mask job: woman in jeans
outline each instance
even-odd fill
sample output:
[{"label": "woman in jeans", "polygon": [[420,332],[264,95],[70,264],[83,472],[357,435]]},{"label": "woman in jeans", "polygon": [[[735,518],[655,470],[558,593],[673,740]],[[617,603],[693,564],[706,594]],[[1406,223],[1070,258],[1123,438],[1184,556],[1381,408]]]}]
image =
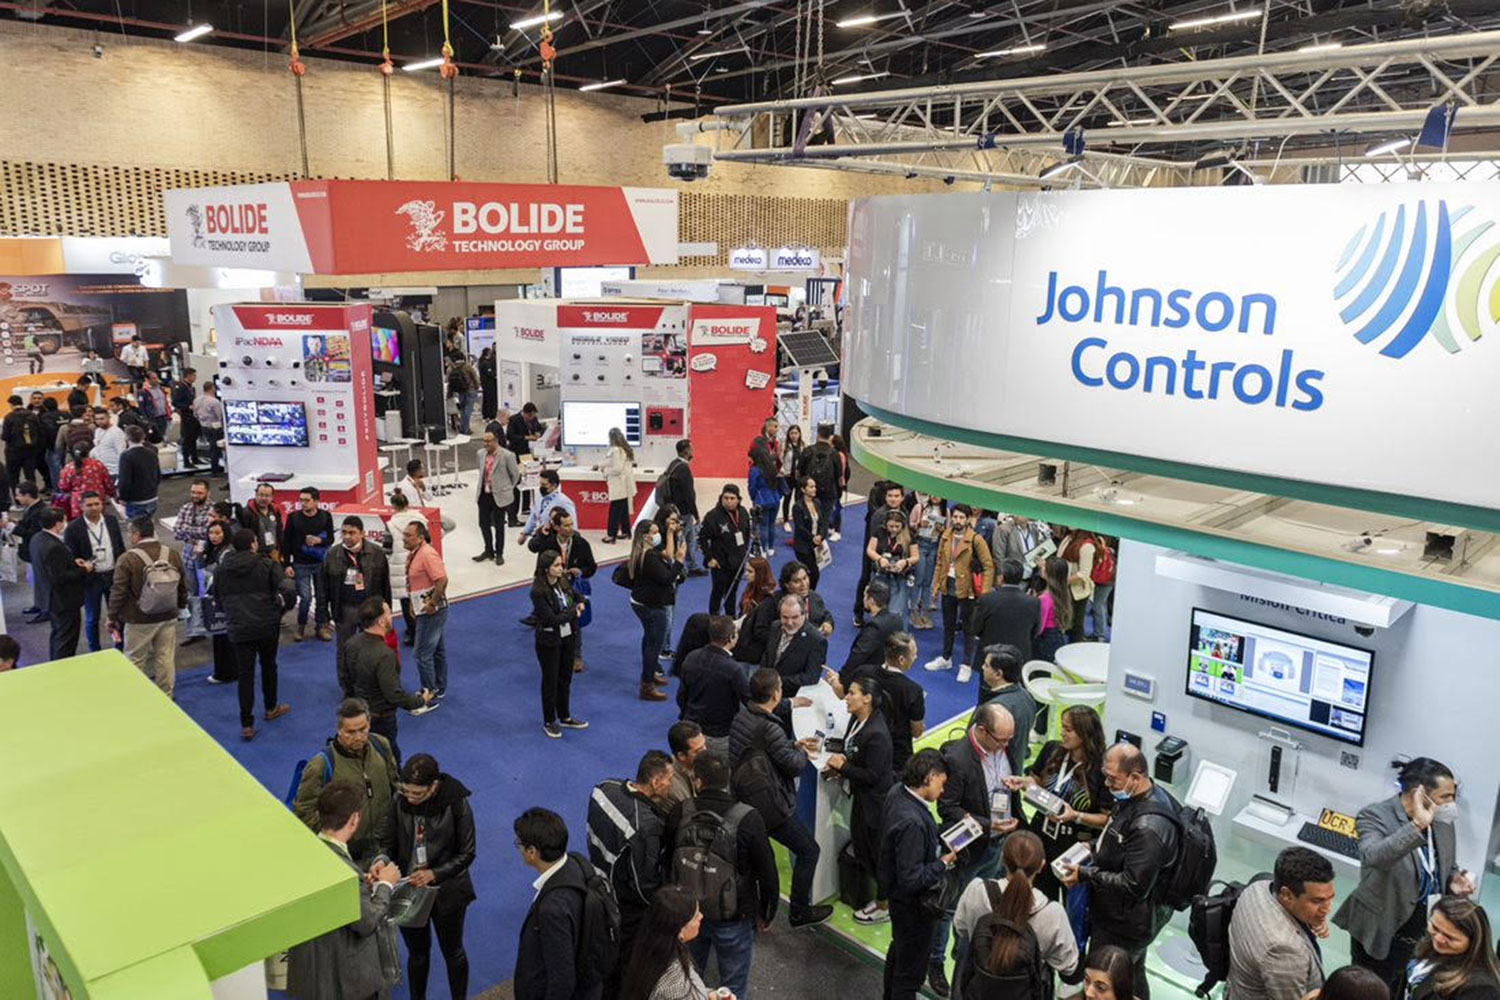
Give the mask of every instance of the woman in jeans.
[{"label": "woman in jeans", "polygon": [[934,624],[928,612],[936,608],[932,593],[932,580],[936,562],[938,542],[946,520],[945,502],[939,498],[918,492],[916,496],[917,500],[909,515],[909,526],[918,550],[919,560],[917,564],[910,619],[912,627],[918,629],[932,629]]},{"label": "woman in jeans", "polygon": [[414,885],[436,885],[438,893],[428,925],[400,929],[407,946],[409,990],[411,1000],[425,1000],[431,961],[431,942],[434,931],[446,966],[451,997],[468,996],[469,965],[463,942],[463,927],[468,906],[476,897],[469,871],[476,854],[475,820],[468,799],[470,792],[459,780],[441,772],[437,762],[429,754],[417,754],[408,759],[401,771],[386,851]]},{"label": "woman in jeans", "polygon": [[788,533],[792,532],[791,508],[800,498],[800,491],[796,484],[796,469],[804,447],[801,428],[794,424],[788,428],[782,449],[780,466],[782,479],[786,487],[783,491],[783,501],[781,506],[783,525],[783,530]]},{"label": "woman in jeans", "polygon": [[887,584],[890,594],[889,612],[901,617],[903,630],[909,628],[909,590],[908,581],[914,572],[919,556],[906,529],[907,516],[899,510],[889,510],[870,538],[865,552],[874,568],[871,579],[877,579]]},{"label": "woman in jeans", "polygon": [[624,565],[631,591],[631,607],[642,624],[641,671],[638,698],[647,701],[663,701],[667,697],[657,687],[666,684],[666,678],[658,669],[658,660],[666,644],[669,625],[668,609],[675,604],[675,590],[682,568],[681,520],[669,516],[664,533],[653,520],[642,521],[635,526],[630,557]]},{"label": "woman in jeans", "polygon": [[1036,659],[1053,661],[1056,651],[1068,642],[1067,634],[1079,609],[1073,599],[1068,585],[1069,565],[1066,560],[1053,555],[1045,561],[1041,576],[1046,586],[1039,596],[1041,611],[1041,631],[1033,646],[1033,653]]}]

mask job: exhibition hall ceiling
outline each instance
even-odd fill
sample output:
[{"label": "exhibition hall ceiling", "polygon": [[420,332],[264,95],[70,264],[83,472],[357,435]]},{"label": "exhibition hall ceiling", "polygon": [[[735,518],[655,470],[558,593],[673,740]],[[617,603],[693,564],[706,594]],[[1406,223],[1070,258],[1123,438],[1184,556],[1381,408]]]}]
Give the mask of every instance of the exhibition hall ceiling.
[{"label": "exhibition hall ceiling", "polygon": [[[1065,0],[748,0],[744,2],[605,0],[564,0],[548,7],[557,50],[556,77],[559,87],[611,83],[614,92],[668,98],[685,113],[726,103],[794,98],[824,87],[835,93],[1076,72],[1448,35],[1500,28],[1500,5],[1493,0]],[[381,60],[383,20],[388,25],[389,47],[397,67],[440,56],[444,35],[444,4],[431,0],[323,0],[247,3],[236,0],[0,0],[0,17],[43,25],[94,28],[99,56],[137,36],[168,40],[191,25],[212,24],[214,31],[189,43],[283,52],[294,29],[303,54],[377,63]],[[493,77],[504,87],[518,69],[532,83],[540,66],[540,3],[451,0],[448,6],[448,36],[464,75]],[[1402,91],[1431,91],[1435,71],[1416,66],[1407,78],[1370,88],[1348,73],[1342,91],[1321,89],[1331,103],[1347,97],[1349,109],[1383,107],[1381,89],[1402,102]]]}]

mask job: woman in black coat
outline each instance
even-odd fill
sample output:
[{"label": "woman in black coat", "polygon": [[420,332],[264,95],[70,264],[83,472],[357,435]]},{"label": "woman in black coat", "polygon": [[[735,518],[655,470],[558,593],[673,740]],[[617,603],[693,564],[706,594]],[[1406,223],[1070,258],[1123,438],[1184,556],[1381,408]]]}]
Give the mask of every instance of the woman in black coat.
[{"label": "woman in black coat", "polygon": [[387,853],[414,885],[435,885],[439,891],[427,926],[400,928],[407,947],[409,988],[411,1000],[425,1000],[430,967],[432,930],[435,934],[446,965],[451,997],[468,996],[469,965],[462,937],[467,908],[476,897],[469,870],[476,856],[475,818],[468,800],[471,791],[456,779],[442,772],[432,756],[418,753],[407,760],[400,774],[399,794],[394,799]]},{"label": "woman in black coat", "polygon": [[817,485],[814,479],[808,477],[802,480],[792,503],[793,549],[797,559],[807,570],[811,589],[816,590],[820,575],[816,554],[824,539],[827,528],[821,522],[821,510],[817,498]]},{"label": "woman in black coat", "polygon": [[[873,876],[877,870],[881,823],[884,801],[894,782],[893,765],[893,742],[883,713],[880,709],[881,693],[878,681],[871,676],[860,676],[851,681],[844,699],[852,717],[844,737],[843,752],[831,754],[827,763],[827,771],[842,777],[848,782],[852,797],[849,829],[855,857],[863,868]],[[868,918],[875,915],[876,903],[870,903],[862,912]]]},{"label": "woman in black coat", "polygon": [[485,347],[478,360],[478,369],[480,376],[481,400],[481,415],[485,421],[495,420],[498,410],[497,393],[497,368],[494,347]]},{"label": "woman in black coat", "polygon": [[541,669],[541,697],[545,732],[551,738],[561,738],[561,728],[586,729],[588,724],[571,716],[569,704],[579,620],[584,604],[573,590],[560,552],[552,550],[541,553],[531,592],[535,630],[535,649]]},{"label": "woman in black coat", "polygon": [[638,698],[648,701],[663,701],[667,696],[657,689],[668,681],[658,668],[658,661],[670,640],[670,612],[675,603],[676,587],[682,571],[681,519],[669,506],[665,529],[659,528],[655,521],[641,521],[634,528],[630,558],[616,570],[615,582],[630,586],[630,606],[642,624],[641,658],[642,662]]},{"label": "woman in black coat", "polygon": [[227,631],[225,618],[220,603],[214,595],[213,584],[220,558],[230,549],[229,535],[233,526],[216,520],[209,525],[203,552],[198,562],[202,575],[199,603],[203,627],[211,635],[213,670],[208,682],[216,684],[237,683],[239,672],[236,656]]},{"label": "woman in black coat", "polygon": [[1069,808],[1054,821],[1038,809],[1026,824],[1041,838],[1047,863],[1034,880],[1035,888],[1048,898],[1066,902],[1066,892],[1052,870],[1051,862],[1080,842],[1091,843],[1108,821],[1113,799],[1103,781],[1102,765],[1106,746],[1104,730],[1099,715],[1090,706],[1076,705],[1064,710],[1060,723],[1061,739],[1045,742],[1024,776],[1007,782],[1018,790],[1030,785],[1040,786],[1064,799]]}]

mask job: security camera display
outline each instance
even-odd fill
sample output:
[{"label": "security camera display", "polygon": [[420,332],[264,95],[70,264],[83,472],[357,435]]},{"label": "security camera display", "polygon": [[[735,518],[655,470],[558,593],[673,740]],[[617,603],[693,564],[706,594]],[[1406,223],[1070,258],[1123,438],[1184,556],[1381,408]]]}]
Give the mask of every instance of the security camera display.
[{"label": "security camera display", "polygon": [[1363,745],[1373,652],[1197,609],[1193,610],[1186,689],[1188,694],[1357,745]]},{"label": "security camera display", "polygon": [[640,447],[642,442],[642,405],[638,402],[616,402],[564,400],[561,405],[561,421],[564,447],[603,447],[609,445],[609,430],[618,427],[632,447]]},{"label": "security camera display", "polygon": [[226,438],[231,445],[254,446],[307,447],[309,442],[305,405],[301,402],[263,402],[236,400],[224,401]]},{"label": "security camera display", "polygon": [[641,373],[652,377],[682,379],[687,377],[687,346],[685,336],[672,333],[649,333],[642,336]]}]

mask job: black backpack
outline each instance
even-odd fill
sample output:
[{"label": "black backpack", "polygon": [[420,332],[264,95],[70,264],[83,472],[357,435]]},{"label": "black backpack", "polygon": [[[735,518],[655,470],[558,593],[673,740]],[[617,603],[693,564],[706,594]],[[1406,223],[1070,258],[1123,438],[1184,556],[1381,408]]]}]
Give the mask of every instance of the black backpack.
[{"label": "black backpack", "polygon": [[[997,882],[987,879],[983,881],[992,910],[979,918],[972,933],[960,1000],[1047,1000],[1051,993],[1051,978],[1044,967],[1040,945],[1032,928],[1027,925],[1019,925],[998,915],[1002,894]],[[992,970],[986,966],[995,940],[1002,927],[1021,937],[1021,947],[1010,969]]]},{"label": "black backpack", "polygon": [[1165,877],[1158,881],[1154,895],[1155,901],[1178,911],[1188,910],[1198,897],[1207,895],[1212,884],[1217,861],[1214,834],[1206,813],[1200,808],[1183,806],[1163,789],[1171,808],[1149,801],[1139,815],[1161,815],[1177,827],[1178,847],[1173,862]]},{"label": "black backpack", "polygon": [[764,750],[753,746],[746,753],[732,773],[733,790],[736,799],[756,809],[760,814],[768,829],[774,829],[795,812],[795,797]]},{"label": "black backpack", "polygon": [[671,494],[670,477],[680,459],[675,458],[670,461],[665,469],[657,478],[654,489],[654,499],[658,510],[671,502]]},{"label": "black backpack", "polygon": [[836,491],[837,481],[832,447],[814,445],[802,456],[805,467],[803,474],[804,478],[812,478],[818,486],[820,494]]},{"label": "black backpack", "polygon": [[[568,857],[580,866],[584,874],[585,885],[582,891],[583,903],[577,955],[577,983],[579,987],[590,987],[604,982],[614,970],[620,958],[621,914],[608,876],[601,873],[583,856],[570,852]],[[543,892],[562,887],[545,886]]]},{"label": "black backpack", "polygon": [[1215,985],[1226,980],[1230,970],[1231,956],[1229,940],[1229,929],[1235,907],[1244,889],[1260,881],[1269,880],[1272,876],[1266,873],[1259,873],[1249,883],[1229,882],[1214,882],[1224,888],[1212,895],[1199,895],[1192,902],[1189,914],[1189,937],[1196,948],[1207,970],[1204,978],[1194,991],[1198,997],[1207,998]]},{"label": "black backpack", "polygon": [[744,803],[735,803],[722,815],[712,810],[698,808],[695,801],[689,800],[683,807],[683,820],[676,832],[668,873],[670,882],[691,892],[698,901],[704,917],[711,920],[732,920],[738,918],[740,909],[736,868],[738,826],[752,808]]}]

